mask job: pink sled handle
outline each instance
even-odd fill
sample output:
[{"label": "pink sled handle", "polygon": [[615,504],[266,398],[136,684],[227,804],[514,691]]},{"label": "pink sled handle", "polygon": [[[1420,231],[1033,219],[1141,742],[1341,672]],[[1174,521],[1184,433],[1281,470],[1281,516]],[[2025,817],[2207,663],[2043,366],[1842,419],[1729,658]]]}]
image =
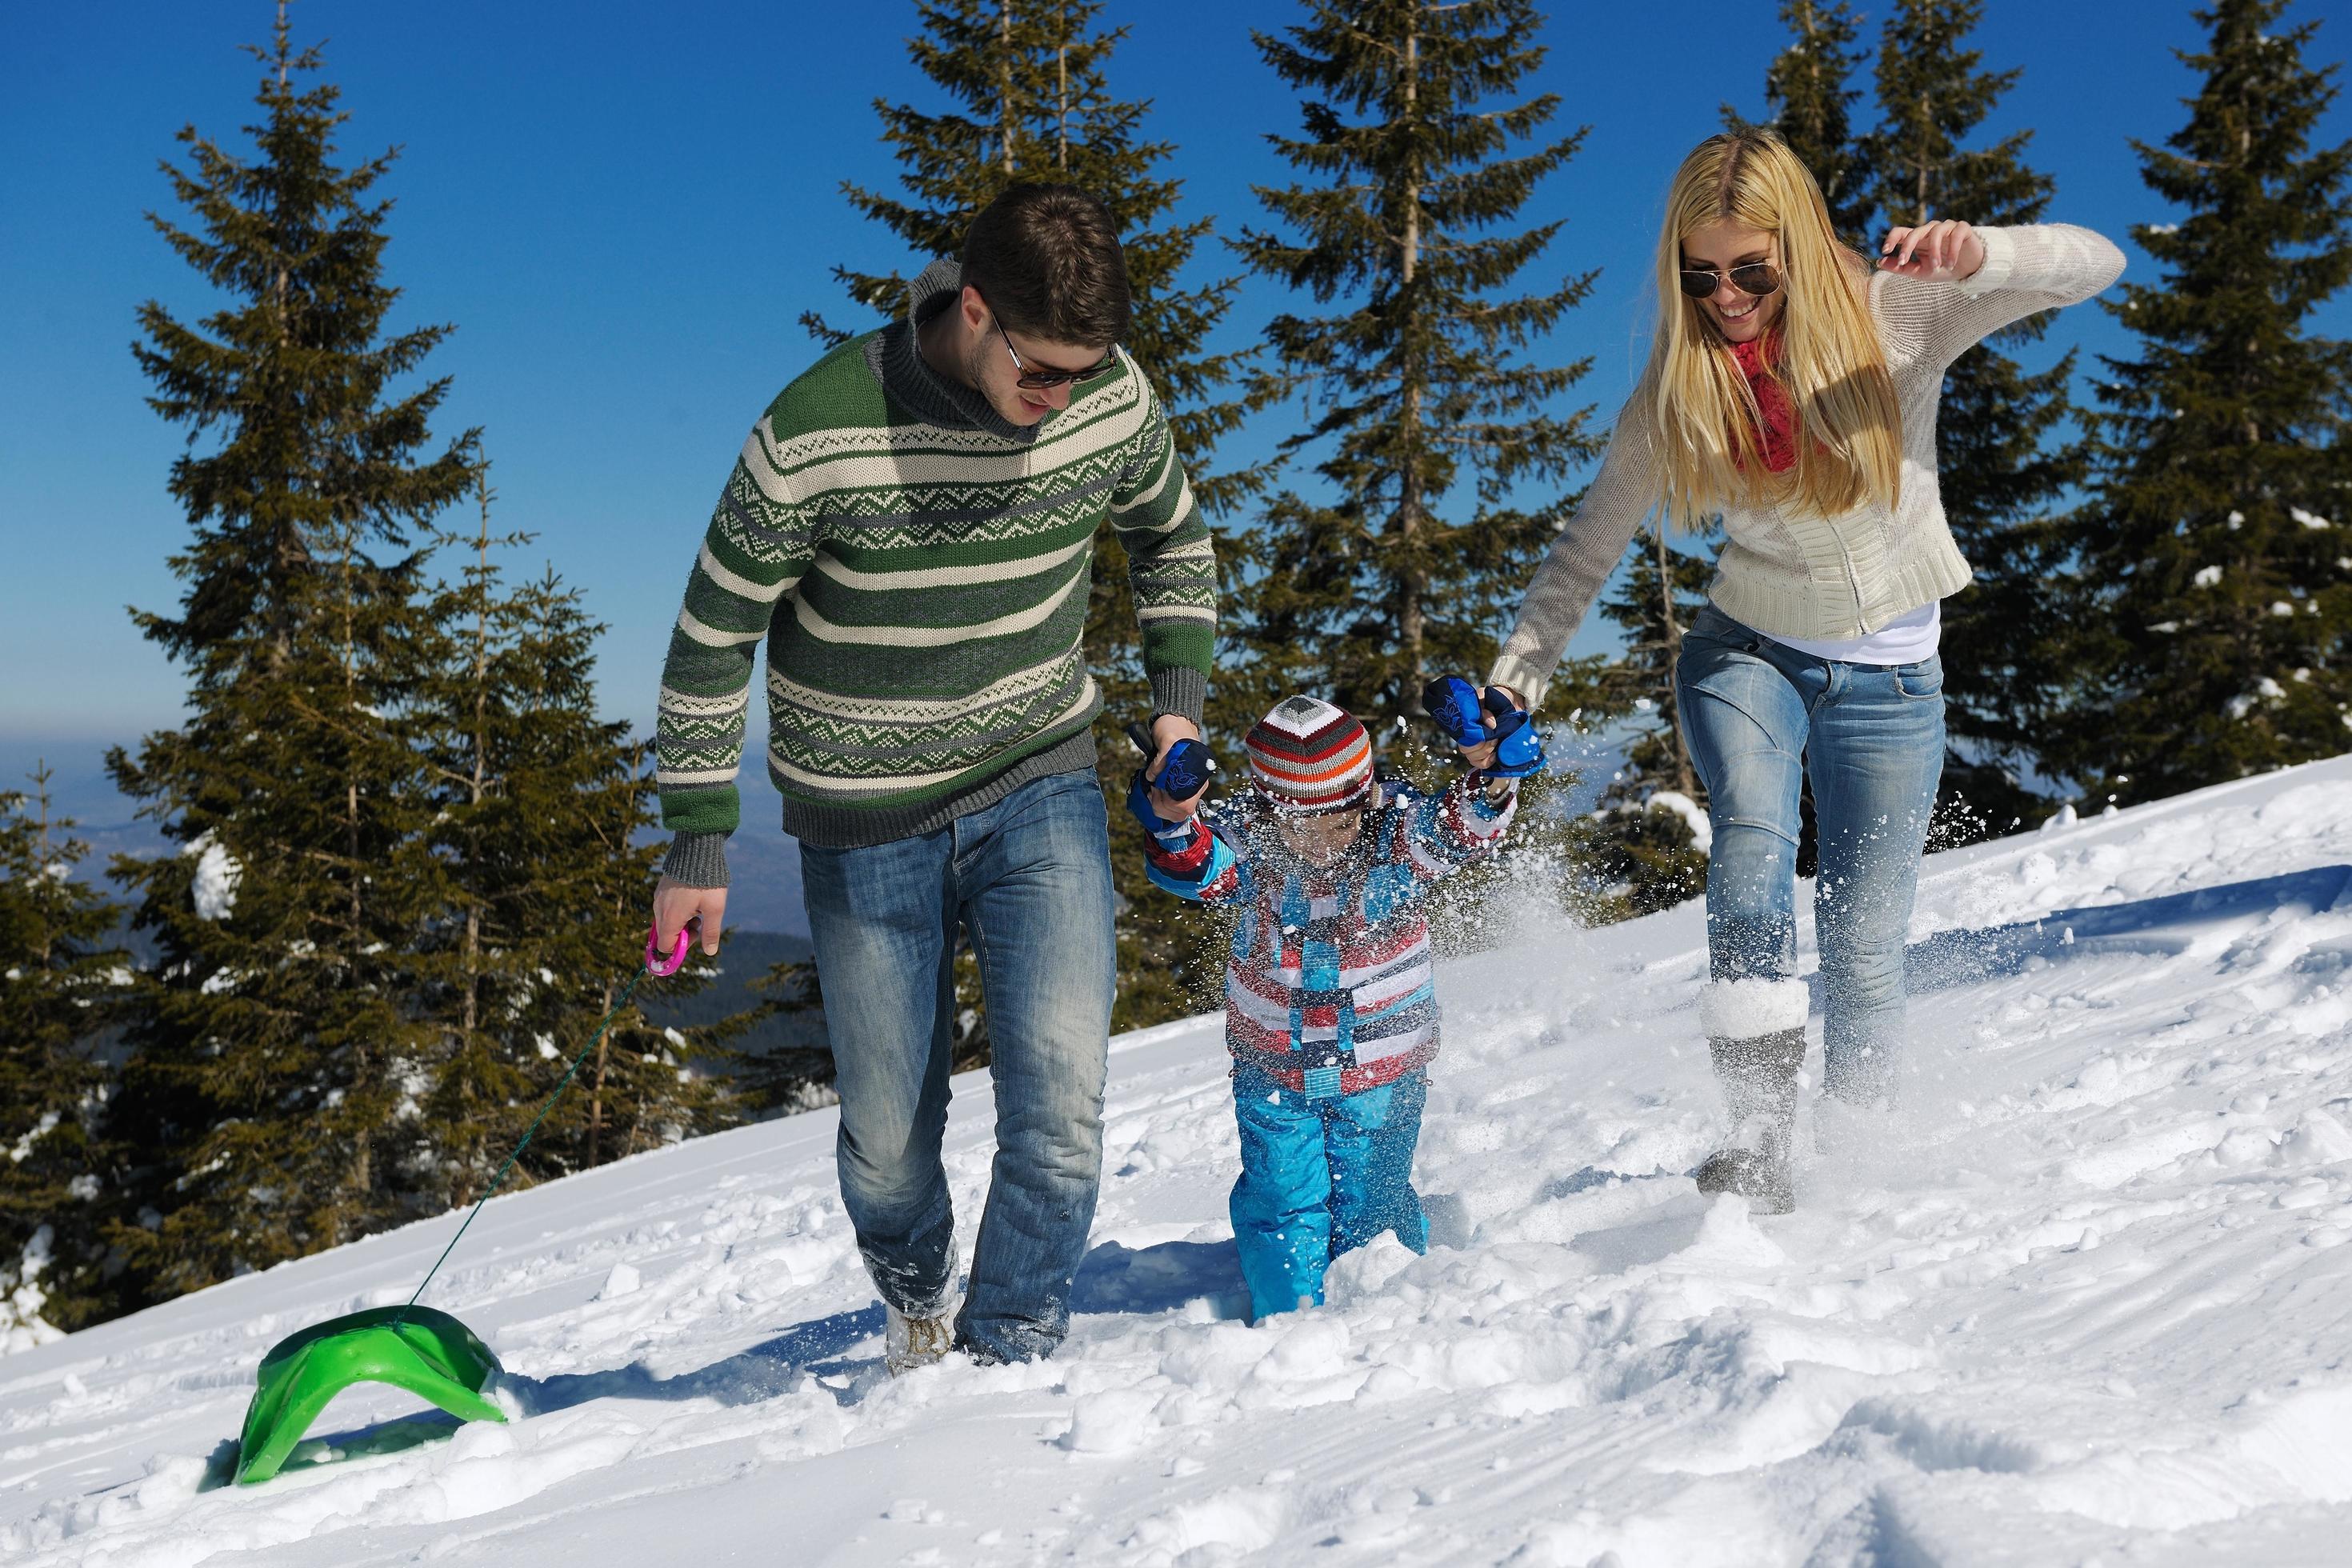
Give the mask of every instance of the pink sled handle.
[{"label": "pink sled handle", "polygon": [[681,926],[672,952],[665,959],[658,950],[658,933],[657,925],[648,930],[645,957],[646,968],[656,978],[671,977],[684,965],[689,948],[690,931],[688,927]]}]

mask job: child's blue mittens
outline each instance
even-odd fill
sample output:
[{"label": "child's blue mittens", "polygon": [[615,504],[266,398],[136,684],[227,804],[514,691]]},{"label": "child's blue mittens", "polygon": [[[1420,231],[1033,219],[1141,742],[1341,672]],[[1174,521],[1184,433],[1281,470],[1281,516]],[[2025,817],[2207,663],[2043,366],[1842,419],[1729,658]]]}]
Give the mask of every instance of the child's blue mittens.
[{"label": "child's blue mittens", "polygon": [[1147,833],[1157,838],[1177,833],[1188,824],[1181,821],[1173,822],[1161,818],[1153,808],[1150,797],[1150,785],[1146,779],[1142,770],[1139,769],[1133,775],[1126,798],[1127,806]]},{"label": "child's blue mittens", "polygon": [[1151,782],[1162,794],[1175,800],[1188,800],[1201,794],[1209,784],[1217,766],[1204,744],[1195,739],[1178,740],[1170,750],[1157,779]]},{"label": "child's blue mittens", "polygon": [[1464,748],[1478,746],[1491,738],[1482,723],[1479,714],[1480,702],[1477,689],[1462,678],[1450,676],[1433,679],[1425,686],[1423,695],[1423,706],[1448,738]]},{"label": "child's blue mittens", "polygon": [[[1495,687],[1481,690],[1460,677],[1444,677],[1429,682],[1423,694],[1423,706],[1455,745],[1469,749],[1494,741],[1498,748],[1495,763],[1478,772],[1486,778],[1518,778],[1540,771],[1545,763],[1540,732],[1531,721],[1531,716]],[[1495,729],[1487,730],[1479,715],[1482,708],[1496,717]]]},{"label": "child's blue mittens", "polygon": [[1540,731],[1533,724],[1530,713],[1514,704],[1496,689],[1487,689],[1485,706],[1497,717],[1493,737],[1498,742],[1496,762],[1480,772],[1487,778],[1520,778],[1540,771],[1545,763]]},{"label": "child's blue mittens", "polygon": [[[1178,802],[1191,800],[1205,792],[1217,767],[1204,744],[1189,738],[1180,740],[1170,749],[1157,779],[1147,778],[1145,770],[1139,768],[1132,776],[1127,797],[1128,808],[1148,833],[1161,838],[1181,835],[1189,819],[1168,820],[1160,816],[1150,801],[1152,789]],[[1147,737],[1130,732],[1139,747]]]}]

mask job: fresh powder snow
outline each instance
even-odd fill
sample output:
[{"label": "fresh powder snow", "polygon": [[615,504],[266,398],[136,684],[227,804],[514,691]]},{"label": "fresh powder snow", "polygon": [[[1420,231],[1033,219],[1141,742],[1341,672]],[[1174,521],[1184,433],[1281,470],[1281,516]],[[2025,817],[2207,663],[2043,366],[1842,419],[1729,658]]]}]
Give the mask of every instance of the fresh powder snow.
[{"label": "fresh powder snow", "polygon": [[[881,1321],[834,1189],[834,1114],[823,1110],[694,1142],[492,1202],[426,1298],[476,1328],[504,1359],[509,1424],[457,1426],[381,1387],[346,1393],[278,1479],[251,1489],[223,1486],[258,1357],[281,1336],[326,1317],[402,1300],[457,1226],[455,1214],[255,1275],[0,1360],[0,1559],[21,1564],[767,1563],[1955,1564],[2343,1561],[2352,1521],[2352,757],[1929,858],[1912,932],[1914,1068],[1897,1117],[1804,1115],[1799,1213],[1768,1220],[1692,1188],[1718,1113],[1695,1004],[1706,964],[1699,905],[1592,932],[1531,925],[1439,973],[1447,1019],[1418,1169],[1435,1233],[1424,1258],[1385,1240],[1335,1268],[1330,1308],[1246,1327],[1223,1207],[1237,1160],[1218,1025],[1203,1018],[1114,1041],[1103,1195],[1068,1344],[1051,1363],[982,1370],[958,1361],[893,1381],[880,1369]],[[992,1153],[986,1079],[959,1079],[948,1152],[967,1255]]]}]

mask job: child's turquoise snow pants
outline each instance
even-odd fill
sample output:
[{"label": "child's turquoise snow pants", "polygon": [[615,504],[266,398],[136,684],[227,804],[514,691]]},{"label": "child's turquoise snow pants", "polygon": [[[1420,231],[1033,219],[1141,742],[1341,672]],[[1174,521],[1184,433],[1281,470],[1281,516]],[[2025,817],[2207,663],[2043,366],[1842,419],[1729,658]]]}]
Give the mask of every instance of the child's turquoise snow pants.
[{"label": "child's turquoise snow pants", "polygon": [[1331,1260],[1389,1230],[1415,1253],[1426,1251],[1427,1222],[1410,1177],[1427,1089],[1424,1073],[1416,1069],[1389,1084],[1353,1094],[1308,1098],[1251,1066],[1235,1069],[1234,1093],[1244,1168],[1229,1203],[1236,1245],[1255,1320],[1297,1308],[1302,1297],[1321,1304],[1325,1272]]}]

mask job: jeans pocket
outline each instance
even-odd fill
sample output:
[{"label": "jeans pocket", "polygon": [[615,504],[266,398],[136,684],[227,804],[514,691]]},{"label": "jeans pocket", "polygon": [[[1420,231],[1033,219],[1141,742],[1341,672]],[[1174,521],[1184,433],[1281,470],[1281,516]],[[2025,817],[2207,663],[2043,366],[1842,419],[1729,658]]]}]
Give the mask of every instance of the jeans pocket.
[{"label": "jeans pocket", "polygon": [[1906,699],[1923,701],[1941,697],[1944,676],[1939,656],[1923,661],[1895,667],[1892,673],[1896,689]]}]

